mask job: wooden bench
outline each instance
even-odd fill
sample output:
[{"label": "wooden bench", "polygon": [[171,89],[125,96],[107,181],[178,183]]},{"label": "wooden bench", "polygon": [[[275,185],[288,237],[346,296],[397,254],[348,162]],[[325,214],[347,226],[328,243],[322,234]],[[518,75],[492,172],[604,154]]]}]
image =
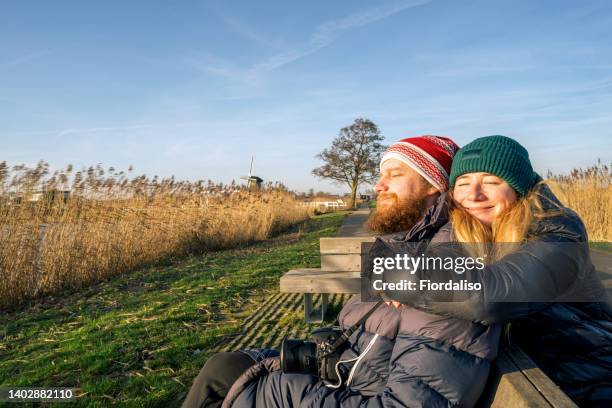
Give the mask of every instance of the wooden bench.
[{"label": "wooden bench", "polygon": [[[280,279],[280,292],[304,293],[304,314],[307,322],[320,322],[324,319],[327,306],[327,295],[333,293],[360,293],[360,274],[362,258],[369,248],[375,237],[348,237],[320,238],[321,268],[298,269],[289,271]],[[477,405],[479,407],[547,407],[562,408],[577,407],[557,385],[540,370],[530,357],[515,344],[503,346],[493,366],[486,388]],[[313,294],[322,294],[321,305],[317,311],[313,307]]]},{"label": "wooden bench", "polygon": [[[304,293],[304,317],[308,323],[320,322],[324,320],[327,309],[328,294],[344,293],[353,294],[360,293],[360,278],[362,250],[362,242],[373,242],[375,237],[331,237],[329,238],[320,238],[321,268],[307,268],[291,270],[283,275],[280,280],[280,292]],[[313,294],[321,294],[321,304],[318,309],[314,309]]]}]

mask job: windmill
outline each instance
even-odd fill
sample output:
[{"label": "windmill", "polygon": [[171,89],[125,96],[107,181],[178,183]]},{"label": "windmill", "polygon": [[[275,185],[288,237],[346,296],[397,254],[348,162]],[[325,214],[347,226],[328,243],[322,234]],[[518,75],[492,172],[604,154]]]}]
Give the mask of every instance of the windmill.
[{"label": "windmill", "polygon": [[263,180],[262,178],[255,176],[252,175],[253,159],[255,158],[252,156],[250,167],[249,171],[248,176],[244,176],[240,177],[242,179],[247,181],[247,189],[250,190],[254,187],[255,189],[259,189]]}]

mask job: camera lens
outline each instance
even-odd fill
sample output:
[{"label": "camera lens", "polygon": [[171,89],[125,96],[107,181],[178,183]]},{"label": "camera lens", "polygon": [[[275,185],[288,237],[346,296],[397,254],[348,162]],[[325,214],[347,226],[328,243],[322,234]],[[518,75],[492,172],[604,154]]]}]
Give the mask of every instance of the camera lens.
[{"label": "camera lens", "polygon": [[316,352],[316,343],[300,340],[284,338],[282,342],[281,347],[281,352],[280,357],[282,371],[288,373],[305,373],[315,375],[317,375],[318,371]]}]

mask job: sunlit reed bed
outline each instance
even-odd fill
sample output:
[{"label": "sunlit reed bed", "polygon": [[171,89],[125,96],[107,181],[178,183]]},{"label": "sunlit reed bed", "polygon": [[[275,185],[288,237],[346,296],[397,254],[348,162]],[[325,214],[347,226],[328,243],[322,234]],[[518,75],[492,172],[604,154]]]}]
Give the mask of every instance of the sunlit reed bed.
[{"label": "sunlit reed bed", "polygon": [[0,233],[0,307],[5,310],[33,297],[50,294],[67,287],[77,287],[169,258],[216,249],[227,248],[265,239],[306,219],[309,214],[282,185],[266,185],[260,190],[251,192],[239,187],[202,182],[178,182],[172,178],[161,180],[144,176],[134,177],[111,170],[107,173],[99,167],[75,173],[71,168],[49,175],[43,162],[36,167],[32,169],[21,166],[11,169],[1,166]]}]

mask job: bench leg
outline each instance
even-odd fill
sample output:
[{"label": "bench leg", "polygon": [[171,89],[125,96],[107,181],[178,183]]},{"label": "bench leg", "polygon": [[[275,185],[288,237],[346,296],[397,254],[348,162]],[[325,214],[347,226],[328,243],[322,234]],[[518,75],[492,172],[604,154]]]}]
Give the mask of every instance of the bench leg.
[{"label": "bench leg", "polygon": [[313,299],[313,293],[304,293],[304,318],[307,323],[319,323],[323,321],[325,317],[326,312],[328,303],[328,294],[322,294],[321,305],[318,310],[314,310]]},{"label": "bench leg", "polygon": [[321,312],[322,320],[324,319],[326,314],[328,303],[328,295],[329,294],[325,293],[320,296],[322,296],[321,307]]}]

